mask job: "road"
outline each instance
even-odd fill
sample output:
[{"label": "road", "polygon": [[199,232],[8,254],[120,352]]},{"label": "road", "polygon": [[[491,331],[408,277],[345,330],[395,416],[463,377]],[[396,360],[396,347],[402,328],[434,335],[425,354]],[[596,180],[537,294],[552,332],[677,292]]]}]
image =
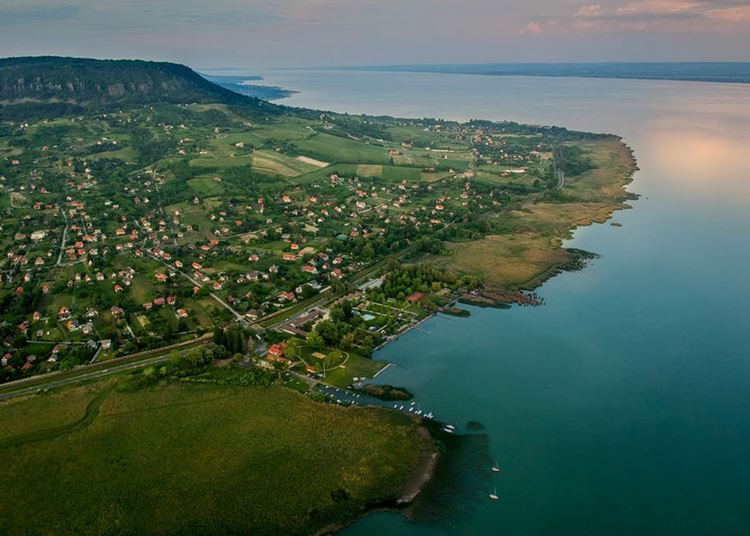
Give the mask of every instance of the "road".
[{"label": "road", "polygon": [[559,146],[557,146],[553,149],[553,153],[552,164],[554,173],[557,178],[557,183],[555,187],[556,190],[559,191],[565,186],[565,176],[564,171],[560,168],[561,154],[561,150]]},{"label": "road", "polygon": [[171,358],[170,354],[166,354],[134,362],[115,365],[105,369],[79,374],[75,376],[28,387],[7,392],[0,392],[0,400],[3,400],[36,393],[43,390],[52,389],[80,382],[98,378],[162,362],[167,361]]},{"label": "road", "polygon": [[[144,366],[169,359],[173,350],[183,350],[198,345],[204,344],[212,338],[212,332],[198,338],[174,344],[160,348],[123,356],[112,360],[91,365],[87,365],[67,371],[61,371],[33,376],[0,385],[0,400],[34,392],[60,385],[66,385],[71,383]],[[82,368],[91,369],[87,372],[82,372]],[[29,387],[21,387],[27,383]]]},{"label": "road", "polygon": [[[240,323],[244,326],[248,325],[246,318],[240,313],[233,308],[214,292],[208,292],[209,296],[226,309],[231,312]],[[202,288],[203,284],[185,272],[163,261],[153,254],[149,253],[150,257],[158,262],[160,262],[171,271],[173,271],[183,276],[195,286],[201,288]]]},{"label": "road", "polygon": [[60,211],[63,217],[65,222],[65,226],[63,231],[60,249],[57,260],[57,266],[61,265],[66,243],[69,226],[67,216],[65,213],[64,209],[61,208]]}]

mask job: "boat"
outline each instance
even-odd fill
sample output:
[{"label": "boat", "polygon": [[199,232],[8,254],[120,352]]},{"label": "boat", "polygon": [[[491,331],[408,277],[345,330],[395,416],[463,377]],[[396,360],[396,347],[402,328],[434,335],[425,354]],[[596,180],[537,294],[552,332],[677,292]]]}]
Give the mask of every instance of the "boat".
[{"label": "boat", "polygon": [[434,413],[430,412],[426,414],[425,413],[425,417],[429,419],[432,419],[433,418],[433,414]]},{"label": "boat", "polygon": [[444,426],[442,429],[442,431],[453,434],[454,433],[454,429],[452,428],[447,427],[449,426]]},{"label": "boat", "polygon": [[495,473],[501,472],[500,471],[500,469],[496,461],[495,463],[490,470]]},{"label": "boat", "polygon": [[493,492],[489,494],[489,498],[493,500],[498,500],[499,498],[498,494],[497,493],[497,488],[495,487]]}]

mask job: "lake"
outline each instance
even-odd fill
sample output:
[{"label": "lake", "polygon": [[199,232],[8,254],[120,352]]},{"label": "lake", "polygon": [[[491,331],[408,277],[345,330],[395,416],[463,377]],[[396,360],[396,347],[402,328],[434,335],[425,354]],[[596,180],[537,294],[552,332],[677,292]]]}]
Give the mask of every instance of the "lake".
[{"label": "lake", "polygon": [[301,91],[279,103],[344,112],[470,119],[509,120],[620,134],[633,149],[641,169],[629,189],[643,197],[613,217],[622,227],[605,224],[579,229],[568,245],[602,254],[583,271],[558,275],[539,290],[546,304],[538,308],[471,309],[471,318],[435,317],[375,354],[395,364],[377,380],[406,387],[441,420],[458,423],[475,420],[486,426],[491,452],[503,470],[489,482],[497,486],[501,501],[479,500],[466,518],[435,524],[412,523],[393,513],[371,514],[343,532],[348,536],[386,533],[396,535],[461,534],[561,535],[600,534],[750,534],[750,170],[750,86],[687,82],[356,72],[278,71],[264,74],[266,83]]}]

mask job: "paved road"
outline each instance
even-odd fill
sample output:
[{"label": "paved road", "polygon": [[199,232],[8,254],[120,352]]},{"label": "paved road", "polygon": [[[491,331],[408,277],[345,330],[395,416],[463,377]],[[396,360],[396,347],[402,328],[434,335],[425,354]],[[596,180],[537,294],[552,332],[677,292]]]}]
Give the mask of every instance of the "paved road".
[{"label": "paved road", "polygon": [[[244,326],[248,325],[248,323],[244,316],[233,308],[214,292],[209,292],[209,296],[213,298],[218,303],[233,314],[238,321]],[[191,282],[195,286],[202,288],[203,284],[185,272],[165,262],[149,252],[150,257],[158,262],[160,262],[171,271],[173,271],[181,275]]]},{"label": "paved road", "polygon": [[129,363],[114,365],[105,369],[84,373],[71,377],[49,382],[7,392],[0,392],[0,400],[3,400],[35,393],[44,390],[52,389],[84,381],[98,378],[170,360],[171,355],[167,354]]},{"label": "paved road", "polygon": [[63,230],[61,242],[60,249],[56,263],[57,265],[61,265],[64,252],[66,247],[67,235],[69,227],[67,216],[65,213],[64,209],[61,208],[60,211],[64,219],[65,225]]}]

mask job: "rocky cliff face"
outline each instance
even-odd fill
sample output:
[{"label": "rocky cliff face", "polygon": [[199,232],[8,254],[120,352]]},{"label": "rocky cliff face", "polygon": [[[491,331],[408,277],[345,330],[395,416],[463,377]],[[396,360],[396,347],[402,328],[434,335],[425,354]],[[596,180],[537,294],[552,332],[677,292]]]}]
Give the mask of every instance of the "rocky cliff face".
[{"label": "rocky cliff face", "polygon": [[50,57],[0,59],[0,105],[11,105],[25,103],[63,103],[84,107],[103,107],[126,104],[215,102],[230,104],[256,104],[261,105],[260,101],[239,95],[210,82],[185,66],[171,63],[123,60],[97,60]]}]

